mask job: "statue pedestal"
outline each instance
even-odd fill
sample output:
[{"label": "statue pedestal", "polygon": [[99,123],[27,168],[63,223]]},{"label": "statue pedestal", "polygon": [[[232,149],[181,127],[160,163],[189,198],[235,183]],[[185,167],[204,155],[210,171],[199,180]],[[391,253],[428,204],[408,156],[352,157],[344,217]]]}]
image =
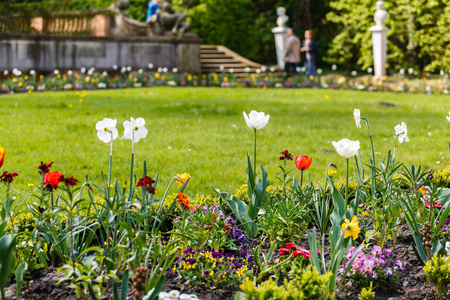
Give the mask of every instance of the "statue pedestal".
[{"label": "statue pedestal", "polygon": [[284,69],[284,50],[287,37],[287,28],[285,27],[276,27],[272,29],[273,34],[274,32],[275,40],[276,50],[278,66],[282,69]]},{"label": "statue pedestal", "polygon": [[386,75],[386,69],[387,47],[387,33],[388,27],[379,25],[371,26],[369,30],[372,32],[373,46],[374,70],[374,80],[378,80],[382,78],[382,77]]}]

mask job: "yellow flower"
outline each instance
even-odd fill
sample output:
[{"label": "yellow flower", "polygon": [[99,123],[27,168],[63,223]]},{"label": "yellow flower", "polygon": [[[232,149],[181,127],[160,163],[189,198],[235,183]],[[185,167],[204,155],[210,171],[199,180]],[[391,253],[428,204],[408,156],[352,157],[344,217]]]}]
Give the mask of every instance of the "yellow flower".
[{"label": "yellow flower", "polygon": [[345,219],[344,224],[343,222],[342,227],[343,231],[345,228],[345,233],[344,238],[350,237],[350,236],[355,240],[357,239],[361,229],[360,228],[357,220],[358,220],[356,216],[353,216],[351,223],[348,219]]},{"label": "yellow flower", "polygon": [[228,78],[226,77],[224,77],[223,80],[224,82],[228,82]]},{"label": "yellow flower", "polygon": [[34,184],[32,183],[30,183],[29,182],[28,187],[34,187]]},{"label": "yellow flower", "polygon": [[174,179],[178,182],[178,186],[181,187],[186,181],[188,179],[191,177],[188,173],[183,173],[181,174],[177,174],[176,178]]},{"label": "yellow flower", "polygon": [[160,74],[159,73],[155,73],[155,78],[159,78],[160,76]]},{"label": "yellow flower", "polygon": [[330,97],[326,94],[325,93],[324,98],[325,100],[329,100]]},{"label": "yellow flower", "polygon": [[330,177],[331,177],[338,172],[332,169],[329,169],[328,172],[327,176],[328,175]]},{"label": "yellow flower", "polygon": [[68,107],[71,108],[74,106],[71,104],[70,103]]},{"label": "yellow flower", "polygon": [[309,78],[311,81],[314,80],[314,76],[310,75]]},{"label": "yellow flower", "polygon": [[90,78],[88,75],[85,79],[85,81],[87,84],[90,80]]}]

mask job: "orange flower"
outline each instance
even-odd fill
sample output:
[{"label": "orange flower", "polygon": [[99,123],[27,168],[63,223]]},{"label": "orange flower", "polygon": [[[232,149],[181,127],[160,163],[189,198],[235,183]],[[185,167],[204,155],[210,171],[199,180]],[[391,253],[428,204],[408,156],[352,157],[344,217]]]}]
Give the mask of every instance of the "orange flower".
[{"label": "orange flower", "polygon": [[312,157],[309,157],[305,155],[301,156],[297,156],[295,160],[296,167],[300,170],[307,170],[310,166],[312,161]]},{"label": "orange flower", "polygon": [[181,191],[178,195],[176,202],[182,204],[183,208],[190,208],[188,209],[193,210],[193,206],[189,204],[189,200],[186,193],[181,193]]},{"label": "orange flower", "polygon": [[1,146],[0,148],[0,169],[2,166],[4,161],[5,151]]},{"label": "orange flower", "polygon": [[424,187],[426,186],[422,186],[418,191],[423,195],[425,195],[427,192],[426,188]]}]

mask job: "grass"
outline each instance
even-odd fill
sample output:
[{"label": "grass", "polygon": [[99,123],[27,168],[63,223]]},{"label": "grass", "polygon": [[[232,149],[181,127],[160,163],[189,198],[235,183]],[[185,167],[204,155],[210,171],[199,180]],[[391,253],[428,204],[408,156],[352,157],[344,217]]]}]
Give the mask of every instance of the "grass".
[{"label": "grass", "polygon": [[[96,122],[106,117],[118,119],[119,136],[123,135],[123,122],[131,117],[144,117],[149,135],[136,144],[135,169],[138,179],[142,173],[143,161],[147,161],[148,173],[152,175],[159,171],[161,180],[156,195],[161,197],[169,180],[178,173],[187,172],[192,176],[187,193],[213,194],[212,187],[233,192],[246,181],[246,153],[253,154],[253,131],[246,126],[242,112],[252,110],[263,111],[271,116],[268,126],[258,132],[257,164],[262,163],[269,174],[269,181],[276,185],[280,151],[288,149],[295,155],[313,156],[312,165],[305,175],[311,174],[312,181],[322,180],[327,164],[333,161],[338,167],[338,176],[345,177],[345,160],[334,152],[331,142],[346,138],[360,141],[363,161],[367,162],[371,151],[367,128],[356,129],[353,119],[353,108],[359,108],[362,116],[369,120],[374,138],[377,164],[394,145],[394,126],[404,121],[408,126],[409,143],[399,144],[396,158],[408,165],[419,164],[441,170],[448,162],[448,136],[450,125],[445,118],[450,108],[448,96],[439,95],[378,93],[332,90],[284,89],[164,88],[89,91],[81,103],[75,91],[22,94],[1,96],[0,125],[0,145],[7,151],[2,171],[18,172],[19,176],[14,184],[13,191],[21,200],[34,189],[26,186],[30,183],[38,184],[40,179],[37,170],[40,161],[55,162],[52,168],[82,181],[87,177],[95,183],[100,184],[100,171],[107,173],[109,160],[109,145],[98,140],[95,129]],[[131,141],[116,139],[114,146],[113,175],[122,184],[129,179]],[[380,101],[395,104],[391,107],[378,105]],[[300,176],[299,170],[293,170],[292,175]]]}]

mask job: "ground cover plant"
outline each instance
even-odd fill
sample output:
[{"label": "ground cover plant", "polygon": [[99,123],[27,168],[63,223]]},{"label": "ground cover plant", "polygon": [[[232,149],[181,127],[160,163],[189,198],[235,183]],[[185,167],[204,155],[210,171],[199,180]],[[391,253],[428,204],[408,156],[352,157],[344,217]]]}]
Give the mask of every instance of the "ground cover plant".
[{"label": "ground cover plant", "polygon": [[[414,127],[396,120],[386,135],[391,142],[378,155],[377,125],[369,113],[370,105],[342,108],[341,114],[352,120],[331,138],[332,150],[298,154],[286,147],[273,150],[283,132],[290,132],[289,127],[273,131],[270,139],[270,128],[279,126],[275,117],[289,99],[277,103],[270,114],[244,108],[236,122],[243,124],[241,142],[233,144],[244,158],[231,160],[246,183],[235,192],[227,191],[230,184],[223,179],[212,183],[216,196],[191,196],[187,193],[197,179],[189,169],[168,171],[168,165],[154,171],[153,159],[141,159],[144,142],[158,140],[149,117],[130,111],[131,116],[113,118],[119,111],[94,119],[85,136],[93,136],[91,145],[99,144],[97,175],[82,180],[71,168],[61,170],[57,161],[42,160],[29,168],[34,170],[35,186],[23,187],[32,191],[28,199],[20,189],[20,174],[10,162],[8,148],[0,147],[1,188],[0,225],[0,283],[1,299],[25,298],[136,299],[254,299],[371,299],[375,293],[383,299],[398,297],[407,299],[447,297],[448,258],[450,254],[450,189],[442,184],[443,170],[437,182],[429,168],[404,161],[406,149],[412,146]],[[311,176],[314,164],[320,164],[320,155],[334,161],[318,166],[317,179]],[[450,116],[442,112],[439,123],[449,126]],[[215,114],[213,118],[218,126],[228,118]],[[120,154],[126,163],[119,169],[115,166]],[[199,169],[207,173],[206,165],[198,165]],[[275,164],[273,169],[265,166],[266,162]],[[430,285],[425,287],[425,274]],[[70,160],[65,152],[62,160]],[[340,179],[335,172],[341,169]],[[288,104],[283,114],[288,114]],[[276,287],[283,281],[284,287]]]}]

